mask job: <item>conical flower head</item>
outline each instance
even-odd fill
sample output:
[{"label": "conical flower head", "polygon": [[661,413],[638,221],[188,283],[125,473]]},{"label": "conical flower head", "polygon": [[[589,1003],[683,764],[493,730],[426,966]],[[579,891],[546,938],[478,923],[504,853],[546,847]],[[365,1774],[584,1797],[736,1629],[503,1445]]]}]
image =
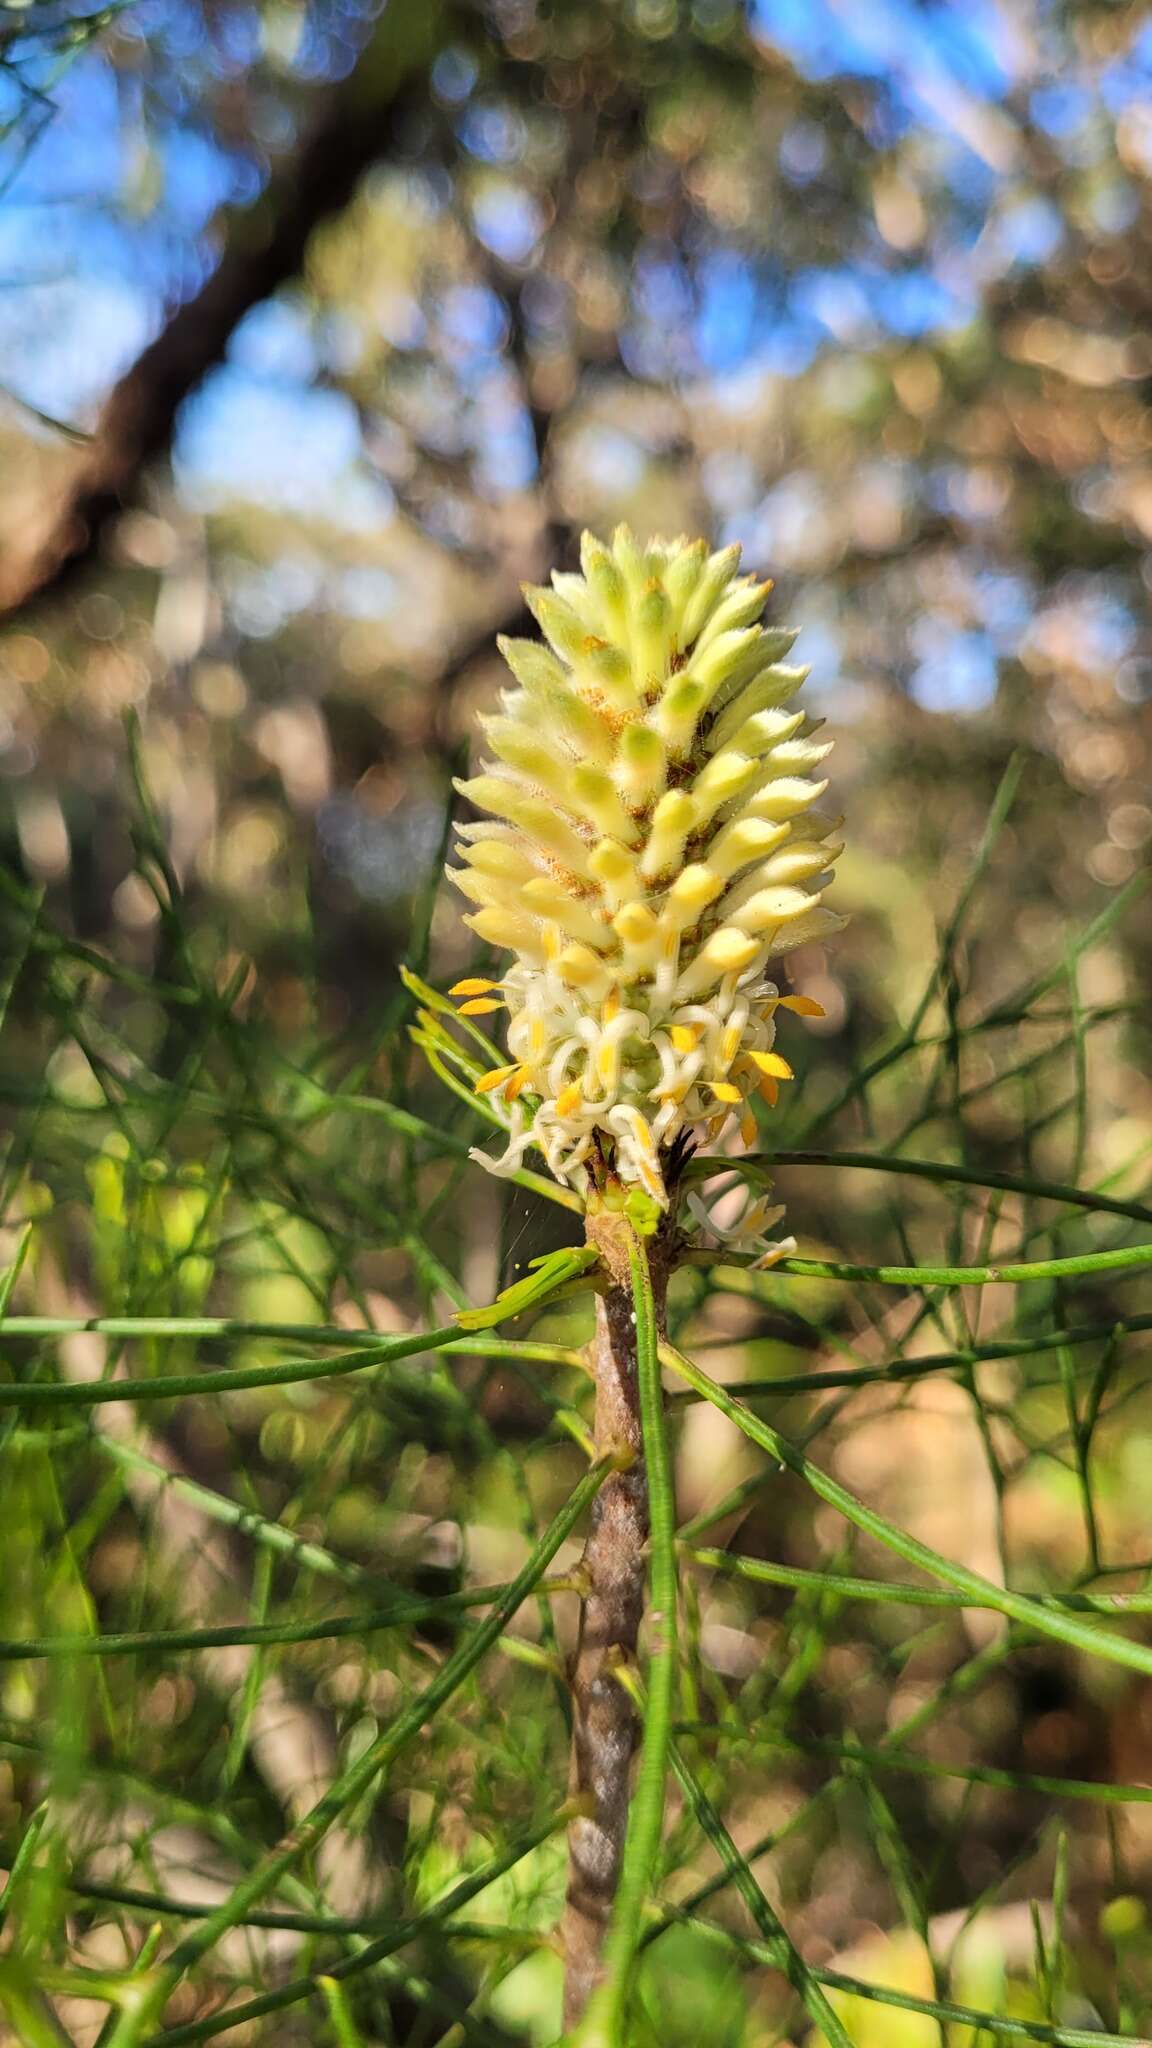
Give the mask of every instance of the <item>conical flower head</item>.
[{"label": "conical flower head", "polygon": [[512,1139],[498,1168],[515,1166],[527,1144],[539,1144],[555,1174],[581,1189],[592,1158],[664,1201],[663,1159],[678,1136],[701,1125],[715,1131],[736,1111],[748,1140],[756,1133],[748,1101],[791,1073],[773,1049],[777,1008],[816,1009],[764,980],[769,959],[839,928],[845,921],[823,905],[835,821],[814,807],[827,784],[817,774],[830,747],[795,701],[807,671],[786,663],[795,635],[759,623],[771,585],[740,574],[738,547],[710,553],[704,542],[636,542],[624,527],[608,546],[585,534],[581,574],[555,574],[552,588],[525,592],[545,639],[500,642],[515,683],[485,727],[490,758],[459,791],[489,817],[461,827],[460,867],[448,872],[474,906],[467,920],[486,941],[515,955],[504,977],[480,995],[507,1004],[510,1064],[481,1081],[514,1104]]}]

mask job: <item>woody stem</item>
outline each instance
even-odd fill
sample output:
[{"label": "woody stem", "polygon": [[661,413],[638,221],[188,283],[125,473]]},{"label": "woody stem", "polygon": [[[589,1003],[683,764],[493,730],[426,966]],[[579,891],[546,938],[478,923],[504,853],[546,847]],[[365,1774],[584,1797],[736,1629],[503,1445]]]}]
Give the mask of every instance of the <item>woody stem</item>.
[{"label": "woody stem", "polygon": [[[597,1495],[582,1563],[585,1593],[571,1675],[573,1718],[569,1789],[587,1808],[570,1826],[567,1898],[561,1932],[566,1966],[564,2024],[569,2029],[580,2019],[602,1974],[602,1953],[618,1882],[628,1822],[632,1763],[640,1728],[635,1707],[613,1672],[634,1660],[644,1608],[649,1505],[638,1390],[635,1316],[622,1239],[614,1239],[608,1218],[589,1214],[588,1237],[600,1249],[612,1280],[597,1300],[595,1335],[590,1355],[596,1390],[594,1434],[597,1452],[628,1457],[628,1467],[610,1475]],[[671,1245],[666,1232],[652,1241],[650,1259],[657,1325],[663,1336]]]}]

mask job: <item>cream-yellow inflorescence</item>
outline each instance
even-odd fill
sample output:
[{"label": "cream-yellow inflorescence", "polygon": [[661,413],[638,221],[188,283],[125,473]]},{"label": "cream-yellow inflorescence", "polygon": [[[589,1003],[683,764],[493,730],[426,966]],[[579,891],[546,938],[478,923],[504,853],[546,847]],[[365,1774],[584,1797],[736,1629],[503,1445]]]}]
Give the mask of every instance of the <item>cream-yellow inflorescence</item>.
[{"label": "cream-yellow inflorescence", "polygon": [[539,1145],[556,1177],[584,1189],[593,1148],[618,1175],[666,1201],[662,1157],[680,1134],[704,1125],[714,1137],[735,1112],[747,1143],[756,1136],[749,1098],[774,1092],[792,1070],[774,1049],[776,1011],[819,1012],[804,998],[782,995],[764,975],[769,959],[839,928],[844,920],[822,905],[836,821],[815,807],[827,783],[812,778],[831,748],[795,701],[807,671],[784,663],[796,635],[759,624],[771,585],[740,574],[737,546],[710,553],[704,542],[638,542],[622,527],[609,547],[585,534],[581,574],[554,574],[552,588],[525,592],[549,645],[526,639],[499,643],[517,686],[503,693],[501,713],[484,721],[490,760],[458,789],[489,818],[460,827],[462,866],[448,872],[474,906],[467,920],[483,939],[516,955],[500,983],[460,983],[470,1015],[507,1005],[510,1061],[478,1082],[510,1103],[511,1139],[495,1170],[515,1168],[528,1144]]}]

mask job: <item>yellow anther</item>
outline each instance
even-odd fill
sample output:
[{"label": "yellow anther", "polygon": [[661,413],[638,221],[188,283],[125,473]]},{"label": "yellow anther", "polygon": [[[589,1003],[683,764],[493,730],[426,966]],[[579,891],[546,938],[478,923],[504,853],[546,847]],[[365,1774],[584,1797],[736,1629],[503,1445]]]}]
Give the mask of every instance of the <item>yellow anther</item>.
[{"label": "yellow anther", "polygon": [[718,1100],[731,1104],[739,1104],[743,1099],[741,1091],[735,1084],[727,1081],[712,1081],[707,1084],[713,1094]]},{"label": "yellow anther", "polygon": [[670,1029],[670,1038],[674,1050],[683,1054],[692,1052],[698,1044],[702,1033],[702,1027],[695,1025],[673,1024]]},{"label": "yellow anther", "polygon": [[579,1108],[583,1099],[581,1087],[575,1083],[570,1083],[562,1089],[556,1098],[555,1105],[556,1113],[562,1117],[568,1117],[574,1114]]},{"label": "yellow anther", "polygon": [[794,1079],[793,1071],[787,1061],[780,1055],[774,1052],[764,1052],[756,1050],[749,1050],[747,1057],[762,1075],[780,1079]]},{"label": "yellow anther", "polygon": [[777,1082],[769,1077],[766,1077],[760,1081],[758,1093],[775,1109],[779,1099],[779,1087]]},{"label": "yellow anther", "polygon": [[527,1070],[521,1065],[504,1084],[501,1092],[506,1100],[510,1102],[516,1099],[527,1083],[529,1078]]},{"label": "yellow anther", "polygon": [[499,987],[498,983],[492,980],[480,977],[472,977],[459,980],[449,991],[450,996],[454,998],[479,996],[487,994]]},{"label": "yellow anther", "polygon": [[498,1000],[482,998],[477,998],[464,1002],[461,1006],[458,1014],[464,1016],[492,1014],[503,1007],[503,1003]]},{"label": "yellow anther", "polygon": [[777,999],[777,1006],[787,1009],[798,1015],[823,1018],[828,1014],[821,1004],[809,997],[801,995],[789,995]]},{"label": "yellow anther", "polygon": [[513,1076],[521,1071],[519,1063],[513,1063],[491,1070],[479,1078],[474,1085],[476,1093],[488,1093],[500,1088]]},{"label": "yellow anther", "polygon": [[751,1110],[747,1110],[740,1120],[740,1136],[745,1147],[751,1147],[756,1141],[758,1134],[758,1126],[755,1116]]}]

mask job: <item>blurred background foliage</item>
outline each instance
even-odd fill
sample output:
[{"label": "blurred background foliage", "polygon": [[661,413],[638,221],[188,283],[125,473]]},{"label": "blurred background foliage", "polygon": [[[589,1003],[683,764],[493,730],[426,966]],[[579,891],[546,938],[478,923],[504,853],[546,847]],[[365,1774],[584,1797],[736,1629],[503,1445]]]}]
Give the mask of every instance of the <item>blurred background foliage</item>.
[{"label": "blurred background foliage", "polygon": [[[28,1317],[230,1315],[258,1328],[222,1339],[9,1336],[12,1378],[149,1376],[298,1356],[307,1333],[436,1325],[569,1233],[571,1219],[461,1163],[482,1130],[411,1062],[401,960],[443,985],[474,963],[455,903],[437,891],[451,792],[500,677],[493,636],[527,629],[519,584],[571,563],[582,525],[740,539],[811,664],[849,838],[835,900],[854,920],[835,952],[796,955],[791,976],[828,1014],[793,1034],[800,1081],[764,1144],[955,1161],[975,1179],[957,1187],[811,1162],[781,1170],[792,1229],[834,1257],[905,1262],[1075,1252],[1146,1236],[1152,1113],[1148,1042],[1152,505],[1152,26],[1137,6],[997,0],[653,0],[470,4],[9,0],[0,6],[0,800],[6,1247],[26,1254],[9,1306]],[[17,2042],[111,2039],[77,1972],[140,1968],[159,1901],[217,1899],[424,1681],[464,1625],[457,1607],[422,1625],[267,1647],[250,1632],[503,1581],[580,1472],[579,1306],[528,1331],[554,1355],[438,1354],[359,1378],[93,1409],[5,1410],[5,1638],[230,1628],[249,1641],[0,1663],[0,1849],[16,1864],[2,1972]],[[811,1962],[933,2000],[1137,2038],[1151,2023],[1149,1681],[971,1612],[947,1614],[702,1574],[689,1583],[697,1768]],[[772,1278],[723,1292],[694,1275],[675,1313],[716,1373],[759,1383],[964,1351],[951,1371],[765,1395],[765,1413],[900,1526],[1001,1583],[1141,1591],[1150,1564],[1146,1288],[1115,1276],[950,1297]],[[214,2006],[357,1953],[356,1914],[404,1918],[556,1814],[565,1768],[556,1635],[544,1602],[375,1804],[359,1804],[280,1908],[352,1918],[340,1932],[235,1929],[169,2008],[167,2041],[207,2038]],[[467,1939],[425,1928],[407,1958],[229,2031],[259,2043],[554,2039],[560,1839],[552,1834],[479,1895]],[[728,1424],[693,1406],[678,1431],[680,1510],[689,1528],[800,1571],[881,1573],[886,1560],[786,1479],[766,1485]],[[721,1893],[711,1934],[675,1923],[651,1950],[640,2041],[816,2042],[793,1991],[748,1948],[743,1908]],[[992,2034],[855,1995],[840,2008],[861,2048],[974,2047]],[[688,1808],[671,1821],[666,1904],[693,1897],[716,1867]],[[1126,1220],[989,1188],[982,1172],[1108,1189]],[[909,1744],[917,1765],[887,1773],[850,1753]],[[1005,1358],[1052,1326],[1097,1336]]]}]

